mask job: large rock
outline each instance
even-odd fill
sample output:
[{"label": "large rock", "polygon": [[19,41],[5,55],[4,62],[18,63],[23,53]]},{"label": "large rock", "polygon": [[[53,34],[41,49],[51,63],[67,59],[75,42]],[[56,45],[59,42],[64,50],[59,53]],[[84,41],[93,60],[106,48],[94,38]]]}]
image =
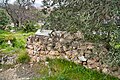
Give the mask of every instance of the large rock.
[{"label": "large rock", "polygon": [[108,69],[107,68],[103,68],[102,72],[107,73],[108,71]]},{"label": "large rock", "polygon": [[87,63],[90,65],[93,65],[95,62],[95,60],[88,59]]},{"label": "large rock", "polygon": [[79,31],[78,30],[76,34],[75,32],[75,36],[79,39],[83,39],[84,38],[83,34]]},{"label": "large rock", "polygon": [[57,51],[55,51],[51,50],[48,54],[52,56],[59,56],[61,54]]},{"label": "large rock", "polygon": [[52,47],[48,46],[47,45],[47,49],[48,51],[52,50]]},{"label": "large rock", "polygon": [[67,34],[64,34],[64,39],[69,40],[74,40],[74,36],[69,33],[65,33]]},{"label": "large rock", "polygon": [[68,51],[67,47],[65,46],[63,46],[63,48],[64,52]]},{"label": "large rock", "polygon": [[27,49],[29,49],[33,50],[33,48],[34,50],[33,45],[27,45]]},{"label": "large rock", "polygon": [[85,53],[90,55],[92,52],[91,50],[86,50]]},{"label": "large rock", "polygon": [[43,51],[38,52],[42,55],[46,55],[46,53],[47,52]]},{"label": "large rock", "polygon": [[72,51],[67,51],[66,54],[69,58],[70,57],[72,56]]},{"label": "large rock", "polygon": [[31,62],[36,62],[37,58],[37,56],[32,56],[31,58]]},{"label": "large rock", "polygon": [[60,38],[59,42],[60,40],[60,43],[65,43],[65,39],[64,38]]},{"label": "large rock", "polygon": [[42,36],[41,35],[45,36],[49,36],[49,34],[53,31],[51,30],[40,30],[39,28],[35,34],[36,35]]},{"label": "large rock", "polygon": [[83,56],[80,56],[78,57],[80,61],[85,62],[88,60]]},{"label": "large rock", "polygon": [[56,42],[55,45],[55,49],[60,49],[58,48],[62,47],[62,43],[61,45],[60,42]]},{"label": "large rock", "polygon": [[88,44],[87,49],[90,50],[94,49],[94,46],[90,45],[89,46]]},{"label": "large rock", "polygon": [[53,39],[51,38],[48,39],[49,42],[53,42]]},{"label": "large rock", "polygon": [[78,56],[79,52],[78,54],[77,50],[72,50],[72,55],[77,56]]}]

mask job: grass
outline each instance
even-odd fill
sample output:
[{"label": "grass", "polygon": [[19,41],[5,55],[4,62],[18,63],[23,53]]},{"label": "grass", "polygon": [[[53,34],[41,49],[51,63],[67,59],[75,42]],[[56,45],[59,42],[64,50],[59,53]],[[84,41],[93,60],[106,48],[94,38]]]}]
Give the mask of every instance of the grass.
[{"label": "grass", "polygon": [[[8,32],[1,30],[0,31],[0,54],[4,54],[9,55],[17,54],[18,55],[17,58],[17,62],[22,63],[26,63],[30,61],[30,58],[27,53],[26,50],[25,46],[27,38],[29,37],[27,36],[34,34],[32,32],[30,33],[17,32],[15,33]],[[11,41],[12,45],[9,45],[8,43],[9,39]]]},{"label": "grass", "polygon": [[18,55],[17,62],[22,63],[28,63],[30,60],[30,58],[28,54],[26,54],[28,53],[23,50],[23,52],[20,52],[22,53]]},{"label": "grass", "polygon": [[[20,51],[26,50],[25,49],[26,40],[28,36],[34,34],[32,32],[30,33],[26,33],[20,32],[12,33],[1,30],[0,31],[0,49],[1,53],[8,54],[13,53],[11,54],[18,53],[22,53]],[[12,46],[9,45],[8,42],[10,40],[12,44]]]},{"label": "grass", "polygon": [[36,78],[32,80],[120,80],[120,79],[116,78],[112,76],[101,73],[90,69],[86,69],[86,68],[80,65],[76,65],[75,63],[71,62],[61,59],[54,59],[52,60],[50,59],[48,60],[49,64],[48,63],[49,67],[47,67],[45,66],[40,69],[40,74],[44,74],[40,76],[42,76],[42,78]]},{"label": "grass", "polygon": [[[63,60],[59,59],[55,59],[51,60],[52,59],[47,59],[48,62],[48,66],[46,66],[41,62],[40,62],[38,67],[36,68],[38,68],[39,66],[40,70],[36,70],[41,76],[41,78],[35,78],[32,80],[120,80],[120,79],[113,77],[109,75],[104,74],[99,72],[88,69],[87,69],[84,67],[80,65],[76,65],[75,63],[67,61],[62,59]],[[24,33],[20,32],[12,33],[0,30],[0,52],[6,54],[12,53],[13,54],[19,54],[18,57],[18,61],[22,63],[29,61],[29,57],[26,54],[25,46],[27,37],[30,35],[34,34],[32,33]],[[7,42],[9,40],[11,40],[12,44],[12,46],[8,45]],[[3,65],[0,65],[0,67],[2,66],[3,68]]]}]

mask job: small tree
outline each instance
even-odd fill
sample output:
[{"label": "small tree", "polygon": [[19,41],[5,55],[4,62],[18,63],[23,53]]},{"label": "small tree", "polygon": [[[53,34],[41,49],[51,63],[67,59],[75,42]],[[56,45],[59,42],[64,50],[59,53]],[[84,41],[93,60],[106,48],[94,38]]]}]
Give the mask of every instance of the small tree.
[{"label": "small tree", "polygon": [[[5,9],[8,14],[11,18],[12,21],[16,27],[20,28],[22,24],[25,24],[23,23],[27,20],[34,20],[32,19],[36,20],[38,16],[37,15],[39,14],[34,13],[37,11],[35,7],[31,6],[32,4],[33,2],[34,4],[34,0],[15,0],[15,3],[14,4],[10,4],[9,1],[11,0],[1,0],[0,3],[1,3],[0,6],[1,8]],[[30,9],[31,8],[33,9]]]},{"label": "small tree", "polygon": [[6,12],[5,10],[1,9],[0,10],[0,29],[5,29],[6,27],[6,25],[10,23],[10,18]]}]

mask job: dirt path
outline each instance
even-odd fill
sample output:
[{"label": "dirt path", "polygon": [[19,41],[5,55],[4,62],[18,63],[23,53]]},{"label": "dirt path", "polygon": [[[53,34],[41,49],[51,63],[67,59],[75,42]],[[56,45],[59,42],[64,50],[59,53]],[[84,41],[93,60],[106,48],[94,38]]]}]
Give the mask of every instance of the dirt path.
[{"label": "dirt path", "polygon": [[13,68],[10,68],[2,72],[0,72],[0,80],[30,80],[34,77],[40,77],[39,73],[37,72],[38,70],[36,65],[32,67],[29,66],[31,65],[25,64],[23,65],[17,65]]}]

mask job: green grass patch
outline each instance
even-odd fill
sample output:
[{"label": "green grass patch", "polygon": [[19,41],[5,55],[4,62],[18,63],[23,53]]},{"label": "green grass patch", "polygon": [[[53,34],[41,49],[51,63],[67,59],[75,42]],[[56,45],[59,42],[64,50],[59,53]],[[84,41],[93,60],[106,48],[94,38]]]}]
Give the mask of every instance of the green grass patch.
[{"label": "green grass patch", "polygon": [[90,69],[86,69],[86,68],[80,65],[76,65],[75,63],[67,61],[68,60],[54,59],[52,60],[50,59],[48,60],[49,64],[48,63],[49,67],[47,69],[49,71],[46,71],[46,69],[44,71],[44,67],[41,69],[44,73],[49,74],[48,76],[44,75],[46,76],[42,76],[42,78],[37,78],[32,80],[119,80],[119,79],[112,76],[101,73]]},{"label": "green grass patch", "polygon": [[[20,32],[12,33],[1,30],[0,31],[0,51],[3,53],[18,53],[18,51],[25,50],[26,38],[27,40],[28,36],[32,35],[34,33],[30,32],[32,33],[26,33]],[[12,45],[9,45],[8,43],[9,39],[11,41]]]},{"label": "green grass patch", "polygon": [[[27,56],[26,48],[25,47],[28,36],[32,35],[34,33],[30,32],[32,33],[26,33],[20,32],[12,33],[1,30],[0,31],[1,35],[0,33],[0,53],[3,54],[10,55],[14,54],[18,54],[17,62],[23,63],[27,63],[30,59],[28,55]],[[8,43],[9,40],[11,43],[11,45],[9,44]]]},{"label": "green grass patch", "polygon": [[28,63],[30,60],[30,58],[28,54],[26,54],[28,53],[23,51],[25,50],[21,51],[22,52],[18,55],[17,62],[22,63]]},{"label": "green grass patch", "polygon": [[0,34],[9,34],[9,32],[2,30],[0,30]]}]

